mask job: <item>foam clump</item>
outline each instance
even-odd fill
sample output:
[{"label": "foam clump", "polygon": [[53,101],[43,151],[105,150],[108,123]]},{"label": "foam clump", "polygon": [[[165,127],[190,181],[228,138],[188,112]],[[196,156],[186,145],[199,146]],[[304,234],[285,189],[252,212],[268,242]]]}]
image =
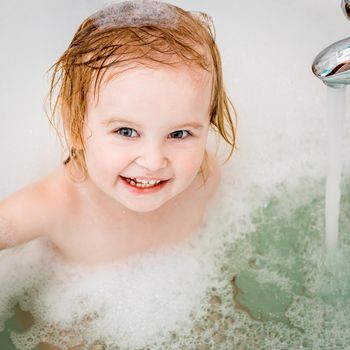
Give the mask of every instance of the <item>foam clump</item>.
[{"label": "foam clump", "polygon": [[129,26],[134,27],[150,25],[165,25],[168,27],[175,27],[177,23],[177,14],[174,9],[174,8],[167,4],[162,2],[147,0],[136,0],[134,1],[126,1],[119,3],[110,5],[98,11],[91,16],[94,20],[94,23],[99,27],[105,28],[108,27],[122,27]]},{"label": "foam clump", "polygon": [[5,320],[12,315],[14,306],[20,296],[26,295],[30,289],[48,275],[47,269],[50,262],[48,255],[43,255],[41,252],[45,250],[45,246],[38,246],[37,242],[31,242],[26,245],[17,246],[17,247],[0,251],[0,279],[1,283],[0,296],[0,330],[3,330],[5,326]]},{"label": "foam clump", "polygon": [[[27,332],[11,333],[11,340],[21,350],[32,349],[43,341],[63,349],[82,344],[91,346],[98,340],[110,349],[117,345],[120,349],[141,348],[168,338],[177,329],[191,329],[191,315],[200,311],[208,285],[208,276],[213,274],[209,255],[205,256],[192,245],[182,245],[150,252],[128,259],[123,262],[86,267],[64,263],[56,254],[46,239],[39,239],[1,255],[0,278],[5,287],[0,291],[0,307],[1,311],[0,330],[4,330],[4,321],[13,315],[13,307],[18,303],[21,309],[30,312],[35,322]],[[9,273],[14,269],[20,273]]]}]

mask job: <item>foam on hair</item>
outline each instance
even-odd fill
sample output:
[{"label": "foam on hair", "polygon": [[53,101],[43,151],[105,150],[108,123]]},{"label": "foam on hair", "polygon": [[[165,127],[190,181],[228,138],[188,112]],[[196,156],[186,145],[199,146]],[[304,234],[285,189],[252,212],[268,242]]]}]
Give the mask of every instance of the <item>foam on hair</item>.
[{"label": "foam on hair", "polygon": [[131,26],[133,27],[151,25],[161,25],[169,27],[175,27],[177,23],[177,14],[172,7],[165,3],[151,0],[136,0],[134,1],[127,1],[115,4],[112,4],[98,11],[91,16],[97,26],[105,28],[108,27],[120,27]]}]

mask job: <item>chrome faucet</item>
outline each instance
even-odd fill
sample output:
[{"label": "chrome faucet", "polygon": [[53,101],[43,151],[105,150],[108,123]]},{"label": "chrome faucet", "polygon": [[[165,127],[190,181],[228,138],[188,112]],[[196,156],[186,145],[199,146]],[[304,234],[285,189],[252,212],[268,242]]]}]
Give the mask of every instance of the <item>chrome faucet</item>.
[{"label": "chrome faucet", "polygon": [[[313,73],[328,86],[335,87],[343,87],[350,84],[350,37],[336,42],[327,47],[319,53],[313,61],[312,68]],[[343,11],[346,17],[350,20],[350,0],[342,0],[341,5]]]}]

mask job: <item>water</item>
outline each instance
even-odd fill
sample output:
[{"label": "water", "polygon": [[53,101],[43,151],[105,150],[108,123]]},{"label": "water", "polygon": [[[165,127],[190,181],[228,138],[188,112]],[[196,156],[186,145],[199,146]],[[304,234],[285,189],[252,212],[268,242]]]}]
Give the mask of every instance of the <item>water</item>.
[{"label": "water", "polygon": [[338,231],[339,209],[341,193],[340,192],[340,185],[342,169],[342,150],[343,128],[345,112],[345,98],[346,88],[333,88],[329,87],[327,93],[327,113],[328,147],[328,171],[326,187],[326,203],[325,207],[326,213],[326,245],[330,250],[334,250],[337,246],[338,236]]},{"label": "water", "polygon": [[247,264],[234,273],[233,284],[235,308],[243,310],[244,316],[249,315],[250,319],[244,318],[244,329],[253,329],[254,337],[245,332],[245,349],[350,349],[350,331],[347,323],[350,318],[350,240],[349,233],[350,223],[349,206],[350,184],[348,178],[342,189],[342,207],[340,221],[339,249],[327,255],[324,243],[323,193],[321,181],[313,185],[304,185],[292,193],[284,192],[283,197],[272,198],[255,214],[256,229],[242,241],[250,251],[247,257],[245,251],[241,252],[237,249],[229,249],[228,254],[233,266],[235,260],[243,260]]}]

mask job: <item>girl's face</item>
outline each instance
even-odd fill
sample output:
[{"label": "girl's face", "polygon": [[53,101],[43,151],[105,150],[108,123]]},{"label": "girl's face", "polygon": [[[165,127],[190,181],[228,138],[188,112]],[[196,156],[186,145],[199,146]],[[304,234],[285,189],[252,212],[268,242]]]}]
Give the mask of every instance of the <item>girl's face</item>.
[{"label": "girl's face", "polygon": [[[117,201],[125,207],[138,212],[149,212],[155,210],[188,188],[198,174],[203,160],[209,127],[209,109],[211,85],[211,76],[203,70],[184,67],[175,69],[161,67],[154,69],[138,66],[119,74],[108,82],[101,85],[98,101],[93,98],[93,93],[89,94],[84,135],[86,150],[85,156],[89,183],[111,199]],[[148,180],[149,184],[135,184],[141,180]],[[153,182],[162,180],[158,185]]]}]

